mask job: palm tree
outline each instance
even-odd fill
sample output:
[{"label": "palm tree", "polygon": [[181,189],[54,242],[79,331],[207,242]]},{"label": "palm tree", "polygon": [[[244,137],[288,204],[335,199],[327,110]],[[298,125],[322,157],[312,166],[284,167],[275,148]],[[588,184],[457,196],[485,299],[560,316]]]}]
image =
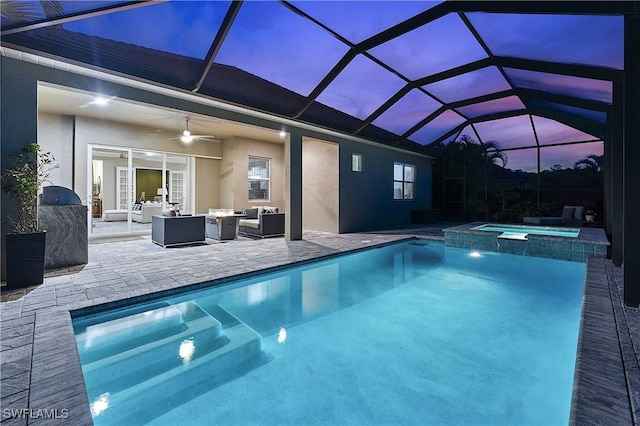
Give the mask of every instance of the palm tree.
[{"label": "palm tree", "polygon": [[484,157],[486,162],[496,164],[496,160],[500,160],[502,168],[506,167],[508,160],[507,156],[501,149],[500,142],[492,140],[483,143],[484,151],[483,157]]},{"label": "palm tree", "polygon": [[[454,140],[443,142],[434,148],[433,153],[443,158],[443,161],[450,165],[444,168],[455,172],[449,177],[461,176],[463,181],[464,202],[466,215],[467,195],[471,196],[470,204],[475,204],[477,212],[484,211],[486,220],[488,212],[488,188],[490,169],[493,165],[505,167],[508,160],[507,155],[501,151],[500,143],[494,140],[480,143],[473,138],[465,134]],[[482,190],[480,186],[484,179],[484,202],[475,198]]]},{"label": "palm tree", "polygon": [[586,169],[591,170],[596,172],[600,172],[604,170],[604,155],[599,155],[591,154],[578,161],[574,164],[574,168],[579,169]]}]

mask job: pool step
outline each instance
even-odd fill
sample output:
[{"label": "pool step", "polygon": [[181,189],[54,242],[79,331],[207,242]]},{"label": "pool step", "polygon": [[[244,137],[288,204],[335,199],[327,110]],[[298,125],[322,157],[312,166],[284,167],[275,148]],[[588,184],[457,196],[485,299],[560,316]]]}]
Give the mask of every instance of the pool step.
[{"label": "pool step", "polygon": [[[95,388],[101,389],[108,385],[111,392],[117,391],[144,381],[160,373],[179,366],[183,364],[183,357],[189,356],[193,359],[205,355],[229,342],[228,336],[224,336],[221,323],[214,318],[207,315],[190,321],[181,332],[152,343],[148,343],[120,353],[83,365],[83,372],[89,393]],[[193,354],[188,354],[193,347]]]},{"label": "pool step", "polygon": [[82,332],[77,335],[76,339],[83,363],[89,363],[124,352],[145,344],[155,342],[175,335],[186,329],[185,320],[185,308],[181,306],[174,306],[166,305],[133,314],[109,319],[104,322],[84,326]]},{"label": "pool step", "polygon": [[[223,338],[229,340],[226,344],[169,370],[160,373],[130,387],[114,392],[107,385],[101,390],[94,388],[89,393],[89,401],[94,409],[101,406],[109,407],[93,420],[97,424],[138,424],[147,422],[178,405],[251,370],[262,362],[261,338],[258,333],[225,311],[226,320],[222,321],[223,327]],[[131,370],[129,374],[137,374]]]}]

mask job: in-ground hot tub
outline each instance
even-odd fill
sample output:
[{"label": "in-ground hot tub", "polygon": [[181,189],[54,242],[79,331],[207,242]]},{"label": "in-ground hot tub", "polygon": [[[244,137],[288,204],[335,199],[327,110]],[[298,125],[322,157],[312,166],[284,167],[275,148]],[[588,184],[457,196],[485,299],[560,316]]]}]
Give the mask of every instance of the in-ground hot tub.
[{"label": "in-ground hot tub", "polygon": [[603,229],[597,228],[544,227],[506,224],[491,224],[479,222],[475,222],[444,229],[445,244],[450,246],[531,256],[585,262],[590,257],[606,258],[607,254],[607,248],[610,244]]},{"label": "in-ground hot tub", "polygon": [[506,224],[485,224],[471,228],[474,230],[496,232],[502,232],[497,238],[526,240],[528,235],[538,235],[571,238],[577,238],[580,232],[580,228],[566,228],[556,227],[516,225]]}]

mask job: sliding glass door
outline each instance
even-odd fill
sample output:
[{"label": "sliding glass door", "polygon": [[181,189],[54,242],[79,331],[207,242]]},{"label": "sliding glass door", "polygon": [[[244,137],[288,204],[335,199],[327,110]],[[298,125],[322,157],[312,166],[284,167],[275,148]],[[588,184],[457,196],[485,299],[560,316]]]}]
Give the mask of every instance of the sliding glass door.
[{"label": "sliding glass door", "polygon": [[89,213],[89,232],[91,237],[111,236],[130,233],[131,231],[128,205],[132,202],[132,182],[130,174],[131,166],[130,162],[131,154],[130,149],[88,145],[89,164],[88,170],[87,199],[91,201],[92,208]]},{"label": "sliding glass door", "polygon": [[152,216],[162,214],[162,210],[170,208],[177,210],[182,214],[189,214],[193,212],[195,203],[191,195],[193,192],[194,158],[189,156],[114,147],[89,145],[88,154],[87,198],[93,206],[88,216],[90,237],[105,237],[130,234],[150,234],[151,228]]}]

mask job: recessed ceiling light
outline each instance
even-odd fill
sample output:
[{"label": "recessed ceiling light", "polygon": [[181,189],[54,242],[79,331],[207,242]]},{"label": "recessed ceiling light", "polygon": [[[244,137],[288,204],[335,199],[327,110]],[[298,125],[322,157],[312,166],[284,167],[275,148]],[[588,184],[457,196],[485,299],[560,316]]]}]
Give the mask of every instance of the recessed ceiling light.
[{"label": "recessed ceiling light", "polygon": [[108,104],[109,100],[110,100],[109,98],[101,97],[96,97],[93,102],[94,104],[102,106]]}]

